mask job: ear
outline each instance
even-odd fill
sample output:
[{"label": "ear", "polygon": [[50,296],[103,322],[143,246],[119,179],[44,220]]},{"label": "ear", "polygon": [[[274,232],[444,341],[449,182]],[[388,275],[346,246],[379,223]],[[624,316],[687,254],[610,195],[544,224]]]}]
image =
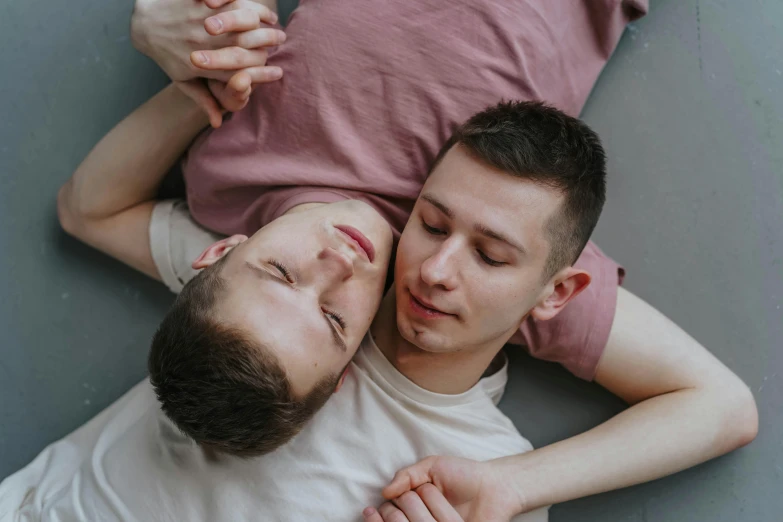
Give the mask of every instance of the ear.
[{"label": "ear", "polygon": [[244,235],[234,235],[221,240],[211,245],[201,253],[199,257],[192,263],[192,268],[198,270],[203,269],[212,265],[228,253],[232,249],[249,238]]},{"label": "ear", "polygon": [[530,315],[535,319],[540,321],[552,319],[574,298],[587,288],[591,281],[591,277],[588,272],[572,267],[567,267],[559,272],[550,282],[547,286],[544,294],[539,300],[536,306],[531,310]]},{"label": "ear", "polygon": [[335,388],[334,393],[338,392],[343,385],[350,368],[350,366],[348,366],[344,371],[339,380]]}]

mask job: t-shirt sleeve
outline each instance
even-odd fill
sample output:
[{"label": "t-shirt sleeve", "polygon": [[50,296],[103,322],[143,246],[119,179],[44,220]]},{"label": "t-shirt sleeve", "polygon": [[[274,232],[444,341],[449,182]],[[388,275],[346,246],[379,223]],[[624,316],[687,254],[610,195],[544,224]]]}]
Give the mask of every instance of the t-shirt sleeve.
[{"label": "t-shirt sleeve", "polygon": [[510,343],[525,345],[534,358],[560,363],[576,376],[586,380],[592,380],[602,353],[606,346],[613,321],[615,312],[618,287],[622,282],[625,273],[623,268],[605,254],[593,243],[589,242],[574,266],[589,272],[592,277],[590,285],[567,305],[556,317],[548,321],[536,321],[530,317],[525,321],[517,334],[511,339]]},{"label": "t-shirt sleeve", "polygon": [[187,282],[199,272],[191,267],[192,262],[211,244],[223,238],[221,235],[208,231],[195,222],[190,215],[186,202],[182,200],[167,200],[157,203],[152,213],[150,224],[150,245],[152,256],[162,280],[172,292],[179,293]]}]

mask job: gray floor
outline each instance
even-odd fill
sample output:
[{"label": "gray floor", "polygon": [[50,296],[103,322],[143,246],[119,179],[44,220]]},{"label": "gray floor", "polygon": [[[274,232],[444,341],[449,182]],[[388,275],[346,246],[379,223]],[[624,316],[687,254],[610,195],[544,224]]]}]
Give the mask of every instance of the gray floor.
[{"label": "gray floor", "polygon": [[[783,146],[783,4],[777,0],[718,2],[654,0],[650,15],[629,29],[589,101],[584,116],[603,136],[611,157],[610,201],[596,235],[597,242],[629,268],[628,287],[676,320],[751,385],[761,412],[761,434],[751,446],[695,469],[649,484],[553,507],[551,521],[581,520],[666,521],[780,521],[783,486],[783,357],[780,346],[783,335]],[[56,190],[108,128],[166,83],[155,66],[133,50],[127,37],[131,2],[31,1],[0,3],[0,296],[0,478],[21,467],[46,445],[83,423],[144,376],[147,344],[171,297],[164,288],[64,236],[57,228],[54,207]],[[558,368],[516,356],[504,408],[536,446],[577,433],[618,412],[622,405],[597,387],[578,382]],[[287,12],[294,2],[281,2]]]}]

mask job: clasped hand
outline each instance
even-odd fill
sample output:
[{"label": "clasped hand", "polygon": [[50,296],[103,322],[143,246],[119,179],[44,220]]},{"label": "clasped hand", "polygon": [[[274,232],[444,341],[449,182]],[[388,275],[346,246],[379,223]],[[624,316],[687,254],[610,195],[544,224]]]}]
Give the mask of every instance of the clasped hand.
[{"label": "clasped hand", "polygon": [[247,104],[254,85],[279,80],[283,73],[279,67],[267,66],[268,48],[282,44],[287,37],[277,24],[278,16],[264,4],[249,0],[137,0],[131,23],[131,37],[135,47],[155,61],[173,81],[207,113],[212,127],[220,127],[223,111],[237,112]]}]

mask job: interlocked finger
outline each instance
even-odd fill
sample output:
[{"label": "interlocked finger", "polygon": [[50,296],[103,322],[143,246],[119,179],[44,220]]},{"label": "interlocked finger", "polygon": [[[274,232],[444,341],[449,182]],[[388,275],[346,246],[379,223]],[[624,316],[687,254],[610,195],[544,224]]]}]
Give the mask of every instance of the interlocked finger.
[{"label": "interlocked finger", "polygon": [[215,50],[196,51],[191,54],[191,61],[193,65],[201,69],[212,70],[231,70],[242,69],[250,67],[256,67],[265,65],[267,57],[267,52],[263,49],[245,49],[241,47],[234,46]]},{"label": "interlocked finger", "polygon": [[286,34],[278,29],[264,28],[261,28],[244,32],[237,35],[235,41],[237,46],[249,49],[264,47],[275,46],[282,44],[286,39]]}]

